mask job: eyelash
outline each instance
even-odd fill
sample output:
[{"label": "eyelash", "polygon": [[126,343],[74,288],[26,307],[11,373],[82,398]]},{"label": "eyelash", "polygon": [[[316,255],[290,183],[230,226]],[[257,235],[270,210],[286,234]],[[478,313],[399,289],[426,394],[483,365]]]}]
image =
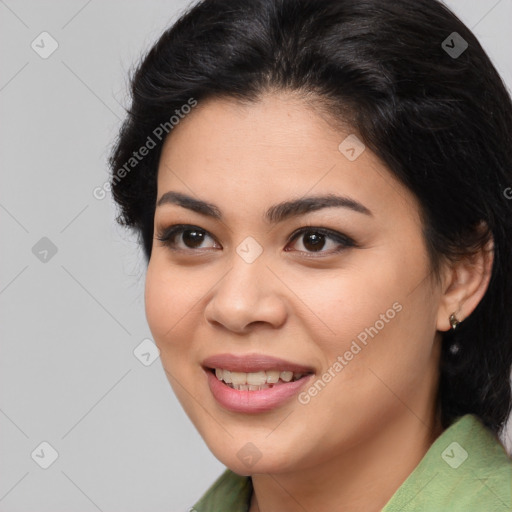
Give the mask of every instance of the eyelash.
[{"label": "eyelash", "polygon": [[[297,251],[309,255],[308,257],[319,257],[314,255],[331,255],[339,253],[348,248],[357,246],[354,240],[345,235],[336,231],[325,228],[317,227],[313,225],[307,225],[300,228],[290,235],[287,245],[299,239],[301,235],[308,233],[312,233],[324,235],[327,239],[331,239],[338,243],[341,247],[333,251],[328,252],[324,251]],[[160,241],[162,245],[173,251],[190,252],[201,251],[201,249],[186,248],[188,249],[176,248],[174,238],[185,231],[190,230],[196,230],[204,233],[209,236],[218,243],[212,235],[206,230],[197,226],[188,224],[176,224],[157,232],[156,239]]]}]

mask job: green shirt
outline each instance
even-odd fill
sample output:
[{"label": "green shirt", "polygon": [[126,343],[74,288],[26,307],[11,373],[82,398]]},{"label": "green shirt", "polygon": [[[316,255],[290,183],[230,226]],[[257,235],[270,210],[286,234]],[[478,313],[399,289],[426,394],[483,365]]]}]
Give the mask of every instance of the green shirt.
[{"label": "green shirt", "polygon": [[[512,512],[512,461],[497,438],[490,429],[486,428],[476,415],[466,414],[455,421],[436,439],[419,463],[393,495],[381,512]],[[197,512],[248,512],[252,494],[252,478],[238,475],[227,468],[191,510]]]}]

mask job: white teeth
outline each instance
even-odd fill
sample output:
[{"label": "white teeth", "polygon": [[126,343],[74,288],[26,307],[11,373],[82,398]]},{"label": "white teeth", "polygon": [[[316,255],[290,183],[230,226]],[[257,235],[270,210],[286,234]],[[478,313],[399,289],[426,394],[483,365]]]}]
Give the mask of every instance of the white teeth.
[{"label": "white teeth", "polygon": [[[247,373],[241,372],[231,372],[231,376],[232,384],[235,385],[240,385],[247,384]],[[224,379],[219,379],[222,380]]]},{"label": "white teeth", "polygon": [[290,382],[292,380],[293,376],[293,372],[289,371],[284,371],[280,373],[280,379],[286,382]]},{"label": "white teeth", "polygon": [[301,373],[295,373],[291,371],[285,371],[273,370],[253,372],[234,372],[216,367],[215,372],[217,379],[231,385],[230,387],[240,390],[244,390],[255,391],[268,388],[277,385],[299,379],[305,374]]},{"label": "white teeth", "polygon": [[279,379],[280,373],[279,371],[274,371],[270,370],[272,371],[266,371],[267,379],[267,383],[277,383]]},{"label": "white teeth", "polygon": [[259,386],[266,383],[267,381],[267,376],[265,371],[259,371],[261,372],[249,373],[247,375],[247,384],[255,386]]}]

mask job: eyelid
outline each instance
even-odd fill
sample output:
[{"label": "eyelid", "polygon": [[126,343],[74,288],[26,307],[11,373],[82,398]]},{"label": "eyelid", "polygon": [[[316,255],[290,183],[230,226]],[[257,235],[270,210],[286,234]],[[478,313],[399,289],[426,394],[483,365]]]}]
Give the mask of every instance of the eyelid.
[{"label": "eyelid", "polygon": [[356,246],[356,242],[351,238],[349,236],[335,230],[311,224],[306,224],[292,233],[289,238],[288,243],[296,239],[302,234],[306,232],[317,232],[322,234],[341,243],[349,244],[352,246]]}]

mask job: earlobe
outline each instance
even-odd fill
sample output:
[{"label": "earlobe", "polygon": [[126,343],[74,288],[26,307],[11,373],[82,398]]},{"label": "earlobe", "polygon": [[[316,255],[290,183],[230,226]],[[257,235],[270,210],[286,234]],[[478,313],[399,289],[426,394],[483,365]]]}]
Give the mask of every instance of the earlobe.
[{"label": "earlobe", "polygon": [[486,246],[480,249],[477,253],[463,257],[449,265],[446,272],[438,311],[437,326],[438,331],[447,331],[451,329],[456,329],[459,324],[469,317],[486,293],[491,276],[494,257],[494,246],[492,238]]}]

